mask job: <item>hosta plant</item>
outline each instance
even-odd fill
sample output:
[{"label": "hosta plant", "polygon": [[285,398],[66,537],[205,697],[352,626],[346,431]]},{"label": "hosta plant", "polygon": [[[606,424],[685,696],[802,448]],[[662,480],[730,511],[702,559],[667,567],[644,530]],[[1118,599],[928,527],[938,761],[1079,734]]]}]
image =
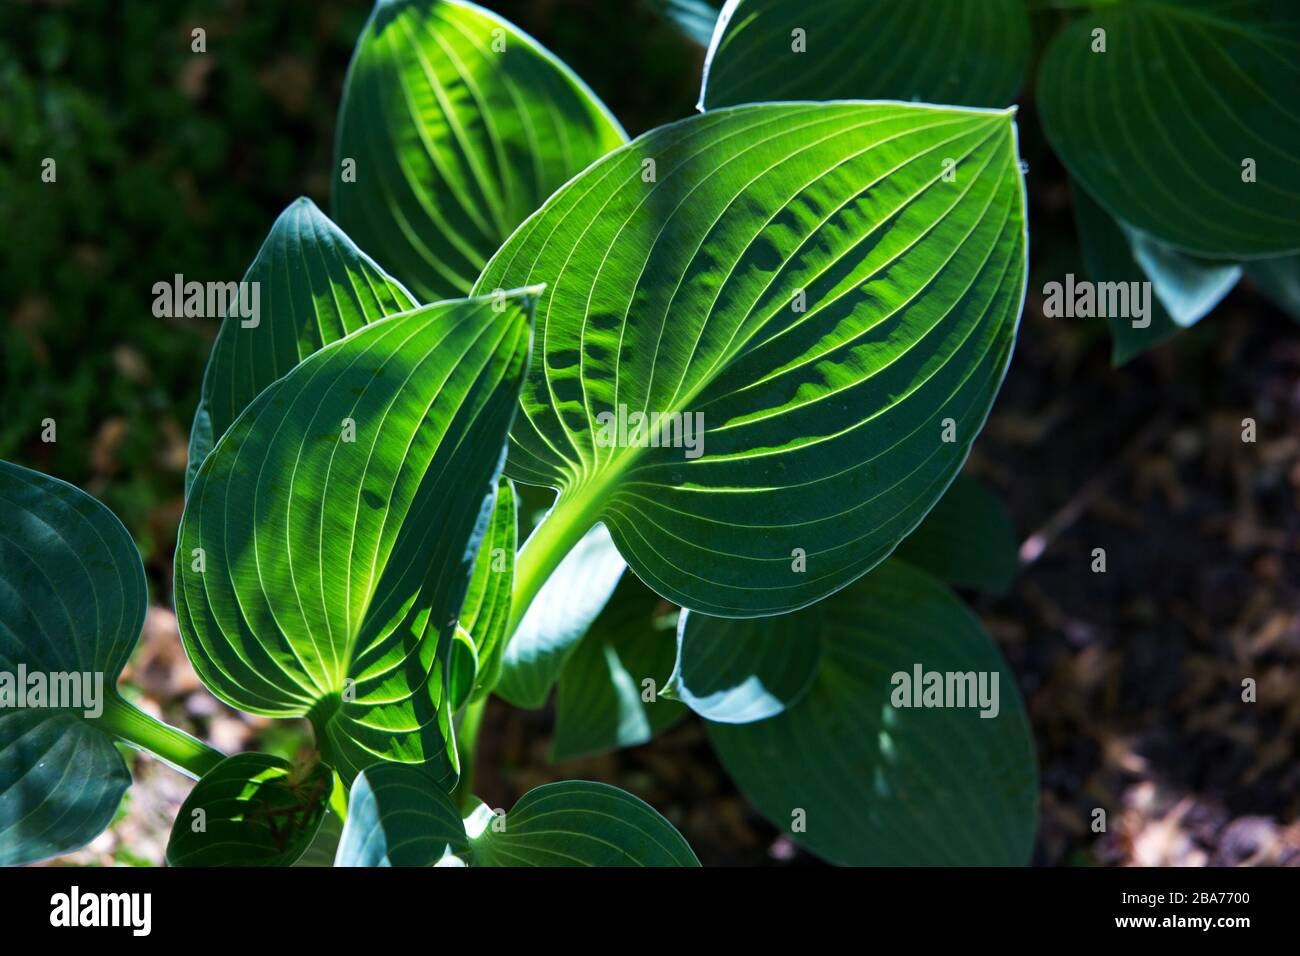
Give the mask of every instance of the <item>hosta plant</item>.
[{"label": "hosta plant", "polygon": [[[535,788],[510,807],[489,807],[474,796],[475,744],[488,695],[531,709],[555,699],[557,759],[638,744],[681,719],[701,719],[722,765],[759,812],[820,858],[839,864],[1025,864],[1033,844],[1038,789],[1031,736],[1014,680],[993,642],[950,586],[1002,592],[1015,572],[1014,539],[994,496],[961,470],[1007,372],[1026,291],[1028,219],[1016,121],[1013,98],[1028,37],[981,29],[980,17],[1011,15],[1009,1],[965,20],[954,41],[978,46],[877,89],[851,58],[827,63],[815,89],[763,58],[761,16],[739,18],[733,3],[716,28],[699,113],[633,138],[559,59],[500,17],[462,0],[381,0],[360,36],[340,105],[331,216],[302,198],[279,215],[244,279],[260,288],[260,320],[224,319],[203,380],[175,554],[173,596],[183,645],[201,681],[223,702],[251,714],[309,722],[315,754],[299,764],[257,752],[223,755],[131,707],[113,686],[138,637],[147,601],[140,559],[120,523],[86,493],[17,465],[0,464],[0,671],[100,676],[103,708],[50,693],[0,709],[0,861],[17,864],[70,851],[106,827],[130,779],[116,744],[141,747],[198,779],[176,820],[166,858],[171,865],[695,865],[695,854],[670,822],[634,795],[604,784],[571,780]],[[870,21],[829,17],[825,28],[847,37]],[[977,82],[953,85],[951,69],[983,63]],[[788,39],[792,13],[765,3]],[[539,521],[530,502],[553,495]]]},{"label": "hosta plant", "polygon": [[1291,107],[1300,73],[1300,18],[1291,0],[911,0],[831,0],[813,5],[801,0],[656,0],[687,32],[708,46],[699,106],[707,109],[753,101],[867,97],[999,107],[1018,101],[1033,103],[1047,143],[1035,155],[1053,151],[1068,171],[1084,267],[1094,282],[1151,282],[1150,308],[1140,321],[1109,315],[1114,363],[1120,364],[1207,316],[1244,275],[1287,314],[1300,317],[1300,130],[1300,114]]}]

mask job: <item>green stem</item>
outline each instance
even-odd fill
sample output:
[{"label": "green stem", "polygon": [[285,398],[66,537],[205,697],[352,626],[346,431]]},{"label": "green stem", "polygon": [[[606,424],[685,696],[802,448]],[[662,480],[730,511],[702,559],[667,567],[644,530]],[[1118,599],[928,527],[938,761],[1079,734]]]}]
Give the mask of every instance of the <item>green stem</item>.
[{"label": "green stem", "polygon": [[555,505],[525,542],[516,559],[512,592],[510,614],[505,632],[507,642],[513,635],[528,608],[545,582],[568,553],[595,524],[599,515],[600,490],[587,487],[570,497],[560,496]]},{"label": "green stem", "polygon": [[474,794],[474,778],[476,754],[479,733],[487,699],[486,694],[483,698],[469,703],[461,714],[457,731],[457,745],[460,758],[460,776],[456,791],[463,813],[468,813],[473,807],[476,801]]},{"label": "green stem", "polygon": [[127,702],[115,693],[107,694],[102,715],[96,719],[97,723],[132,746],[149,752],[179,770],[197,779],[201,777],[223,760],[226,755],[182,731],[155,719]]}]

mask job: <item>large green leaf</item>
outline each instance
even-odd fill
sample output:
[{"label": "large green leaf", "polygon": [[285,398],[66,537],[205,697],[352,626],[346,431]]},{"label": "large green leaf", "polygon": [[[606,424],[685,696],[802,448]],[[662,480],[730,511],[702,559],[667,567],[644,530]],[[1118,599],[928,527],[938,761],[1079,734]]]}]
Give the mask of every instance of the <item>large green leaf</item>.
[{"label": "large green leaf", "polygon": [[528,355],[530,292],[505,297],[437,303],[369,325],[311,355],[257,397],[222,438],[199,470],[182,520],[176,559],[175,601],[182,639],[200,677],[223,701],[256,714],[311,717],[321,752],[346,781],[378,759],[437,764],[431,771],[450,784],[457,772],[445,683],[445,666],[458,612],[493,504],[505,440]]},{"label": "large green leaf", "polygon": [[[1007,366],[1024,297],[1026,260],[1024,199],[1012,113],[888,103],[764,104],[708,112],[648,133],[594,165],[555,194],[496,254],[476,286],[479,291],[545,281],[536,319],[537,348],[512,436],[507,471],[516,480],[560,488],[556,506],[520,554],[520,567],[553,563],[594,521],[603,520],[635,574],[670,602],[720,616],[753,616],[791,611],[828,595],[873,568],[916,525],[950,482],[983,423]],[[649,436],[635,416],[656,414],[683,429]]]},{"label": "large green leaf", "polygon": [[310,847],[325,816],[334,774],[322,764],[297,769],[281,758],[262,753],[242,753],[231,756],[201,778],[178,810],[167,849],[167,863],[171,866],[286,866],[294,864]]},{"label": "large green leaf", "polygon": [[1198,259],[1159,243],[1109,214],[1077,184],[1073,191],[1076,220],[1088,277],[1095,283],[1150,283],[1153,294],[1148,301],[1148,314],[1141,318],[1134,315],[1112,315],[1107,317],[1113,341],[1112,362],[1116,367],[1204,318],[1238,282],[1243,269],[1236,263]]},{"label": "large green leaf", "polygon": [[398,282],[387,275],[308,199],[299,198],[282,212],[244,277],[244,283],[258,283],[258,307],[256,324],[238,314],[227,315],[220,328],[209,360],[191,435],[186,480],[187,492],[204,458],[242,411],[264,389],[318,349],[379,318],[415,307],[416,303]]},{"label": "large green leaf", "polygon": [[[426,301],[465,294],[489,257],[519,223],[571,176],[627,139],[620,126],[599,100],[565,65],[526,34],[492,12],[461,0],[379,0],[359,39],[345,85],[339,116],[333,208],[336,219],[359,243]],[[355,178],[349,182],[346,162],[355,162]]]},{"label": "large green leaf", "polygon": [[[783,714],[751,724],[707,724],[711,740],[729,774],[760,811],[795,840],[828,861],[849,865],[1020,865],[1027,862],[1034,841],[1037,795],[1033,741],[1015,684],[998,651],[972,614],[936,580],[904,564],[890,561],[824,603],[824,660],[812,688]],[[900,708],[901,674],[912,676],[918,666],[926,672],[983,674],[989,691],[997,674],[997,716],[985,718],[979,706]]]},{"label": "large green leaf", "polygon": [[[1176,249],[1215,258],[1262,257],[1300,250],[1300,111],[1294,93],[1300,83],[1300,17],[1292,0],[1130,0],[1096,5],[1059,32],[1043,57],[1037,91],[1044,132],[1069,170],[1109,213]],[[1246,161],[1253,161],[1255,181],[1243,181]]]},{"label": "large green leaf", "polygon": [[698,861],[680,834],[661,815],[638,798],[615,787],[598,783],[575,781],[548,784],[528,791],[508,813],[500,816],[481,804],[463,823],[451,799],[417,768],[388,764],[367,769],[353,788],[336,866],[423,866],[446,865],[503,866],[698,866]]},{"label": "large green leaf", "polygon": [[822,605],[816,604],[799,613],[765,618],[738,619],[717,618],[685,610],[680,617],[676,660],[667,694],[687,704],[693,711],[711,721],[742,724],[757,721],[779,714],[804,696],[819,673],[822,655]]},{"label": "large green leaf", "polygon": [[433,778],[409,765],[385,763],[372,766],[358,776],[350,792],[347,815],[334,864],[347,867],[463,865],[469,849],[468,837],[456,806]]},{"label": "large green leaf", "polygon": [[718,17],[706,59],[700,102],[701,109],[751,102],[780,100],[887,99],[976,106],[1006,106],[1021,86],[1028,60],[1030,33],[1025,0],[911,0],[907,4],[891,0],[729,0]]},{"label": "large green leaf", "polygon": [[918,528],[901,543],[894,556],[924,570],[949,584],[1001,595],[1009,591],[1019,567],[1018,542],[1011,521],[998,497],[981,480],[965,475],[959,475]]},{"label": "large green leaf", "polygon": [[[564,558],[542,587],[511,637],[504,651],[494,692],[517,707],[535,709],[543,706],[552,687],[582,637],[610,599],[626,567],[605,527],[598,525],[590,530]],[[526,554],[532,539],[522,549]]]},{"label": "large green leaf", "polygon": [[52,477],[0,460],[0,664],[0,865],[17,865],[68,852],[92,840],[109,824],[130,782],[130,774],[114,742],[114,731],[123,724],[160,726],[117,696],[116,682],[138,640],[148,603],[144,570],[128,532],[107,508],[80,490]]},{"label": "large green leaf", "polygon": [[675,662],[675,608],[666,604],[632,575],[623,576],[613,596],[578,644],[560,674],[557,687],[554,741],[551,759],[564,760],[642,744],[686,715],[684,706],[661,695]]}]

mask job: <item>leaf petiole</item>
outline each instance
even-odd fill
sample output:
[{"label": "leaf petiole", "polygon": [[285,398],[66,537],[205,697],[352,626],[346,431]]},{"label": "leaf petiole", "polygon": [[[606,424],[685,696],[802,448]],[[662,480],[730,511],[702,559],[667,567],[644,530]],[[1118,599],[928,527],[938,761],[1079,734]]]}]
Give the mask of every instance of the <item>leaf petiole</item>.
[{"label": "leaf petiole", "polygon": [[182,731],[156,719],[127,702],[116,693],[109,693],[105,699],[103,713],[93,721],[132,746],[150,753],[189,776],[199,779],[223,760],[226,755]]}]

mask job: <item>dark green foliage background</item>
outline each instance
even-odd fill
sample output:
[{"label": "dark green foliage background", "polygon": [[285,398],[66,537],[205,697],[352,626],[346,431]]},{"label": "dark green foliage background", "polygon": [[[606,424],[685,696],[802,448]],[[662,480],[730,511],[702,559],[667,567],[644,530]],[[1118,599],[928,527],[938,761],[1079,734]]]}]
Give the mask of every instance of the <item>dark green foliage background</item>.
[{"label": "dark green foliage background", "polygon": [[[57,4],[4,1],[0,6],[0,218],[8,240],[0,265],[0,316],[5,327],[0,376],[0,456],[58,476],[97,494],[121,517],[139,544],[154,581],[165,582],[183,489],[183,453],[216,321],[155,318],[152,286],[180,272],[187,280],[228,281],[240,279],[280,210],[301,194],[327,209],[336,111],[346,66],[371,4],[366,0],[263,2],[74,0]],[[592,85],[633,135],[692,112],[702,52],[640,1],[572,0],[539,3],[506,0],[489,6],[542,40]],[[43,158],[57,160],[57,184],[40,182]],[[207,31],[207,54],[191,52],[191,29]],[[41,442],[41,420],[56,419],[58,442]]]}]

